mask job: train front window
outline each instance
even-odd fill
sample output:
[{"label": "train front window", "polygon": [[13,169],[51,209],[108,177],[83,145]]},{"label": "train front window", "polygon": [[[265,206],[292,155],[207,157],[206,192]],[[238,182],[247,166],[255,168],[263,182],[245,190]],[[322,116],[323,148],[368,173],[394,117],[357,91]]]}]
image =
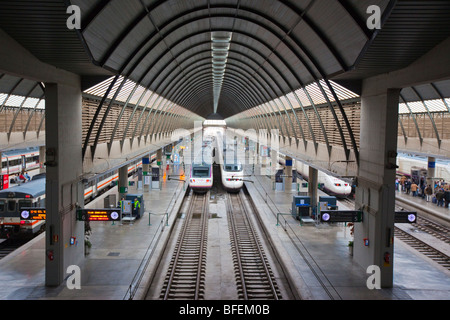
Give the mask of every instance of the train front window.
[{"label": "train front window", "polygon": [[225,164],[224,166],[224,170],[227,172],[238,172],[242,171],[242,165],[238,164]]},{"label": "train front window", "polygon": [[28,208],[32,207],[32,202],[28,200],[19,200],[19,204],[18,202],[19,208],[19,212],[23,207]]},{"label": "train front window", "polygon": [[196,178],[204,178],[209,177],[209,168],[194,168],[193,171],[193,177]]},{"label": "train front window", "polygon": [[14,200],[9,200],[8,203],[8,208],[7,206],[8,212],[16,212],[16,201]]},{"label": "train front window", "polygon": [[4,200],[0,200],[0,212],[5,212],[6,210],[6,202]]}]

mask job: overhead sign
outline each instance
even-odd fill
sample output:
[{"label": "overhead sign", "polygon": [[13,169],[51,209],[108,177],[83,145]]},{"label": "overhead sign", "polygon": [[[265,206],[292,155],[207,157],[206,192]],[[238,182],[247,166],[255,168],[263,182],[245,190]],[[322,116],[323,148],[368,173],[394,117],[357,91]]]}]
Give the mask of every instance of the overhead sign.
[{"label": "overhead sign", "polygon": [[120,221],[121,217],[120,210],[116,209],[83,209],[78,211],[78,215],[77,220],[82,221]]},{"label": "overhead sign", "polygon": [[46,220],[46,209],[44,208],[23,208],[22,207],[20,216],[22,220]]},{"label": "overhead sign", "polygon": [[324,211],[320,211],[320,218],[321,222],[329,223],[334,222],[362,222],[362,211],[340,210],[328,210]]},{"label": "overhead sign", "polygon": [[399,211],[397,212],[395,212],[394,223],[416,223],[417,221],[417,212]]}]

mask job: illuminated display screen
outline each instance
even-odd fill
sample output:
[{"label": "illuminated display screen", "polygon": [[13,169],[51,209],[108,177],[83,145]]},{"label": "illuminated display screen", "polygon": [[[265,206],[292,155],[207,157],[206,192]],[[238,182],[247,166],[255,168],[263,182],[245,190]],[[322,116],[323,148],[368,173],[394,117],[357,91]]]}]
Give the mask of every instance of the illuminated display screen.
[{"label": "illuminated display screen", "polygon": [[78,220],[85,221],[120,221],[120,213],[121,212],[116,209],[83,209],[85,210],[80,210],[78,214]]},{"label": "illuminated display screen", "polygon": [[21,219],[24,220],[46,220],[46,209],[44,208],[22,208],[21,215]]},{"label": "illuminated display screen", "polygon": [[397,223],[417,223],[417,212],[400,211],[396,211],[398,212],[395,212],[395,217],[394,222]]},{"label": "illuminated display screen", "polygon": [[321,211],[320,218],[322,223],[323,222],[362,222],[362,212],[360,211],[340,210],[342,211],[333,210],[331,211]]}]

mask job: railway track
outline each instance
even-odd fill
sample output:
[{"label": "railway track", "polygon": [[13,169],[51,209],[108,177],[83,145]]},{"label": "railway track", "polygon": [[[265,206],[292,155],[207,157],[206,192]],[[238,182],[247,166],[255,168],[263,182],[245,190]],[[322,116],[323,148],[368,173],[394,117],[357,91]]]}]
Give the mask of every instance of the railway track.
[{"label": "railway track", "polygon": [[173,254],[160,296],[161,299],[168,300],[176,299],[191,300],[199,300],[204,299],[206,257],[209,192],[202,195],[193,193],[191,196],[189,207],[179,236]]},{"label": "railway track", "polygon": [[[449,270],[450,270],[450,257],[438,249],[417,238],[413,233],[410,233],[395,226],[394,232],[394,236],[426,256]],[[445,243],[450,244],[450,229],[427,218],[417,215],[417,222],[413,225],[413,229],[428,233],[428,234]],[[396,204],[395,210],[397,211],[408,210],[398,204]],[[354,204],[353,200],[345,199],[344,203],[349,205]]]},{"label": "railway track", "polygon": [[420,252],[426,256],[449,270],[450,270],[450,257],[445,254],[437,249],[429,245],[413,236],[413,235],[402,230],[395,226],[395,237],[401,240],[413,248]]},{"label": "railway track", "polygon": [[11,253],[26,243],[28,241],[18,240],[5,240],[1,242],[0,243],[0,260],[4,258]]},{"label": "railway track", "polygon": [[238,287],[238,295],[240,299],[249,300],[253,299],[264,300],[278,300],[282,298],[279,289],[263,248],[255,229],[248,216],[241,194],[243,192],[236,194],[228,194],[227,208],[227,212],[232,249],[236,280]]}]

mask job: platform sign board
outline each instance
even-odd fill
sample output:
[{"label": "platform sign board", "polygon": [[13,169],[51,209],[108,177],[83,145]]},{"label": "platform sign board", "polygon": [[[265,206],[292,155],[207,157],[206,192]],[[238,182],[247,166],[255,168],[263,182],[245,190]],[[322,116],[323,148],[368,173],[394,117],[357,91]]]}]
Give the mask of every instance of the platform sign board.
[{"label": "platform sign board", "polygon": [[329,223],[334,222],[362,222],[362,211],[348,210],[329,210],[325,211],[321,211],[320,214],[320,218],[321,222]]},{"label": "platform sign board", "polygon": [[9,187],[9,175],[7,174],[3,175],[1,175],[0,182],[0,190],[8,189]]},{"label": "platform sign board", "polygon": [[417,221],[417,212],[400,211],[396,211],[398,212],[395,212],[394,223],[416,223]]},{"label": "platform sign board", "polygon": [[44,208],[30,208],[22,207],[21,210],[20,218],[23,220],[38,220],[45,221],[46,219],[46,209]]},{"label": "platform sign board", "polygon": [[121,217],[120,210],[116,209],[80,209],[82,210],[78,210],[77,219],[77,220],[82,221],[120,221]]}]

